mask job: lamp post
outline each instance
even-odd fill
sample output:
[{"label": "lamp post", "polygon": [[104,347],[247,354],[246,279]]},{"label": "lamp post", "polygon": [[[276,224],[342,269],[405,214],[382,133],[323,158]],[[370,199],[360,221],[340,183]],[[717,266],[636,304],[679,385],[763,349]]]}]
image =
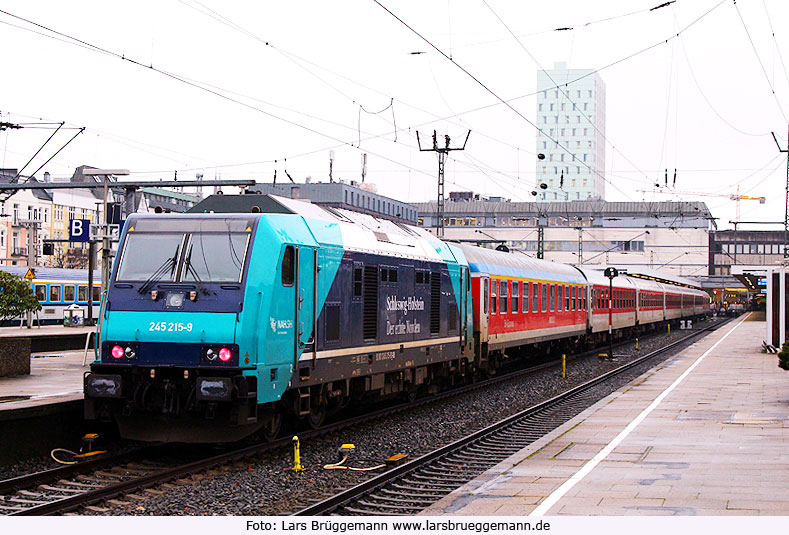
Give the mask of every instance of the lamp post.
[{"label": "lamp post", "polygon": [[609,310],[609,324],[608,328],[609,348],[609,358],[613,359],[614,355],[613,353],[612,332],[612,306],[613,302],[612,285],[613,278],[618,277],[618,270],[612,266],[605,269],[604,274],[609,280],[608,306]]}]

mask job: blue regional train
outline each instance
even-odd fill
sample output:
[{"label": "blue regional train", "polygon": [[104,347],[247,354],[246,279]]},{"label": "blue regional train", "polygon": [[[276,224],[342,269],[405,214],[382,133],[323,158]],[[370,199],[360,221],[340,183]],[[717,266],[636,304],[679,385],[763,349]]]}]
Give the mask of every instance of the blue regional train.
[{"label": "blue regional train", "polygon": [[[320,207],[303,201],[267,196],[259,213],[231,214],[133,215],[125,224],[105,301],[100,312],[100,341],[97,357],[84,381],[86,419],[115,420],[123,437],[149,441],[228,442],[256,434],[269,439],[276,436],[284,420],[298,420],[317,428],[329,414],[355,401],[396,396],[411,397],[497,367],[508,345],[575,343],[594,336],[592,317],[595,301],[585,275],[570,266],[534,260],[518,265],[517,256],[489,250],[470,263],[464,251],[477,256],[476,250],[442,241],[422,229],[345,210]],[[684,317],[698,315],[703,308],[699,289],[675,287]],[[553,317],[565,318],[566,329],[539,329],[539,338],[529,339],[532,327],[556,323]],[[668,292],[654,285],[650,311],[661,300],[661,312]],[[499,325],[513,332],[496,338],[494,326]],[[529,309],[528,288],[534,284],[534,305]],[[638,313],[632,312],[632,323],[617,328],[637,327]],[[671,319],[655,312],[649,322]],[[638,302],[637,287],[633,286],[633,307]]]}]

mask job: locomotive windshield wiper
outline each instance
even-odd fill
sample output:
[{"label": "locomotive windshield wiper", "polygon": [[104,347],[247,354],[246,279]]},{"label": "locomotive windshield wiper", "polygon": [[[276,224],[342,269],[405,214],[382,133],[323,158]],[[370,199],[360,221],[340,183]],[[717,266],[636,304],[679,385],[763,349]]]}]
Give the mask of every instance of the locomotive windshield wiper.
[{"label": "locomotive windshield wiper", "polygon": [[203,281],[197,272],[196,268],[192,265],[191,260],[192,250],[190,247],[189,254],[185,262],[185,268],[187,272],[192,274],[199,289],[204,295],[209,295],[209,292]]},{"label": "locomotive windshield wiper", "polygon": [[142,284],[138,290],[138,293],[142,294],[146,293],[151,286],[157,282],[169,271],[170,275],[174,273],[177,262],[177,259],[180,247],[177,247],[174,255],[166,260],[162,265],[157,268],[149,278]]}]

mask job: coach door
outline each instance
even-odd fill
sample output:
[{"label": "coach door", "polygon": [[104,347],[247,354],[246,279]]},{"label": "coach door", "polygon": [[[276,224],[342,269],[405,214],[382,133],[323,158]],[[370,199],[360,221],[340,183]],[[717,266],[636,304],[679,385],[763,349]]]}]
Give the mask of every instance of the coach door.
[{"label": "coach door", "polygon": [[311,247],[301,246],[296,248],[296,290],[295,317],[296,321],[295,360],[298,364],[299,357],[303,354],[309,354],[314,367],[316,355],[316,346],[315,342],[317,327],[316,295],[317,287],[317,249]]},{"label": "coach door", "polygon": [[490,285],[489,277],[483,275],[480,279],[480,291],[479,314],[480,336],[480,340],[483,342],[487,342],[488,338],[488,321],[489,307]]}]

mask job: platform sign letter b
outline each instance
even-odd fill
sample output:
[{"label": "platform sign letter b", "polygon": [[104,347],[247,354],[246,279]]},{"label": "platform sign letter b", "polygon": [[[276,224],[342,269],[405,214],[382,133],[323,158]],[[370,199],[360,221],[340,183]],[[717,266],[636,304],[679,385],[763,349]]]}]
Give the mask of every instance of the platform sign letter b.
[{"label": "platform sign letter b", "polygon": [[69,240],[72,241],[84,242],[89,241],[90,225],[90,219],[71,219],[69,226]]}]

